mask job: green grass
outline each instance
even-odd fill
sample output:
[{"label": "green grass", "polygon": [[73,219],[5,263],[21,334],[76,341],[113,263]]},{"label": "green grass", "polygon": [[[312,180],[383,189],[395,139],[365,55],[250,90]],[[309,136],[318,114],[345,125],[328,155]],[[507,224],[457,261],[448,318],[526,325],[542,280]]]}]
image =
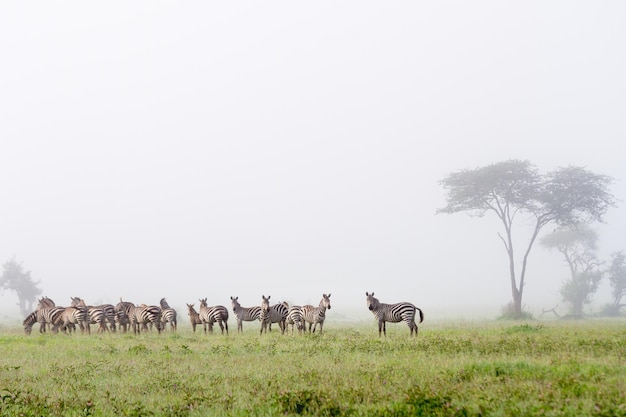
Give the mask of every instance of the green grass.
[{"label": "green grass", "polygon": [[420,337],[411,339],[405,325],[388,325],[388,337],[379,340],[375,324],[349,326],[326,323],[324,335],[280,335],[277,331],[259,337],[257,328],[250,324],[244,334],[215,335],[193,334],[189,328],[181,326],[178,333],[151,334],[73,335],[22,335],[19,329],[3,329],[0,333],[0,416],[173,416],[242,415],[278,416],[307,415],[334,416],[510,416],[533,415],[558,416],[626,416],[626,323],[622,321],[555,322],[527,322],[441,323],[421,326]]}]

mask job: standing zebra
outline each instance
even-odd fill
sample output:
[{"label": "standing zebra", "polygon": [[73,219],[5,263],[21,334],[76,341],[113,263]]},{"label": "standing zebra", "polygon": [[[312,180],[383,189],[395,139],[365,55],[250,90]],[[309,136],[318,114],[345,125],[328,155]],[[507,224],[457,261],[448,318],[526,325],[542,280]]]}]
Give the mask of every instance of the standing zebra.
[{"label": "standing zebra", "polygon": [[281,334],[284,334],[286,327],[286,322],[288,311],[288,307],[285,303],[281,303],[270,306],[269,303],[270,296],[266,297],[262,294],[262,299],[260,316],[261,326],[260,334],[263,334],[264,331],[267,332],[267,327],[273,323],[278,323],[281,330]]},{"label": "standing zebra", "polygon": [[286,321],[286,326],[291,325],[291,330],[293,334],[294,330],[294,324],[300,334],[305,328],[305,323],[302,311],[302,307],[298,306],[291,306],[288,310]]},{"label": "standing zebra", "polygon": [[63,325],[64,330],[70,332],[70,334],[73,329],[75,332],[75,325],[78,324],[80,329],[83,334],[85,330],[90,334],[90,320],[89,315],[87,309],[79,307],[66,307],[62,315]]},{"label": "standing zebra", "polygon": [[121,329],[126,332],[129,326],[131,325],[130,320],[128,313],[130,311],[131,307],[135,307],[134,303],[130,302],[124,302],[120,296],[120,301],[114,308],[116,315],[116,321]]},{"label": "standing zebra", "polygon": [[187,302],[188,312],[190,319],[194,334],[196,330],[196,326],[199,324],[203,324],[205,332],[206,334],[206,325],[201,319],[199,313],[195,310],[194,305],[195,304],[188,304]]},{"label": "standing zebra", "polygon": [[370,294],[366,291],[366,301],[368,309],[372,312],[378,321],[379,337],[381,336],[381,331],[386,337],[386,321],[396,323],[402,321],[406,321],[412,337],[414,331],[416,337],[418,334],[418,327],[415,321],[415,315],[416,311],[419,311],[419,323],[423,322],[424,316],[422,310],[408,302],[402,302],[394,304],[390,304],[380,303],[378,299],[374,297],[374,291]]},{"label": "standing zebra", "polygon": [[241,307],[238,301],[238,297],[231,297],[232,308],[237,320],[237,328],[238,332],[243,332],[242,321],[254,321],[259,320],[261,309],[259,306],[247,307]]},{"label": "standing zebra", "polygon": [[148,322],[156,327],[159,334],[160,334],[162,329],[161,324],[161,309],[157,306],[151,306],[142,305],[138,306],[129,307],[128,313],[127,313],[135,335],[140,334],[142,326],[146,330]]},{"label": "standing zebra", "polygon": [[92,324],[98,324],[98,332],[109,332],[110,330],[107,324],[107,320],[115,320],[114,312],[104,308],[103,306],[87,306],[84,300],[79,297],[71,297],[71,306],[74,307],[83,308],[87,309],[91,325]]},{"label": "standing zebra", "polygon": [[52,332],[57,333],[59,328],[63,325],[63,314],[65,309],[61,307],[52,307],[48,308],[40,308],[36,311],[37,317],[37,321],[43,326],[40,326],[40,332],[45,332],[46,324],[49,325]]},{"label": "standing zebra", "polygon": [[161,311],[161,319],[164,330],[166,328],[168,321],[170,324],[170,330],[174,332],[177,328],[177,314],[176,310],[170,307],[165,298],[162,298],[160,301]]},{"label": "standing zebra", "polygon": [[313,328],[312,332],[315,332],[318,322],[320,326],[320,333],[322,333],[323,326],[325,318],[326,309],[331,309],[330,298],[331,294],[325,295],[324,293],[318,307],[314,307],[311,305],[306,305],[302,307],[302,312],[305,323],[309,323],[308,329],[311,334],[311,328]]},{"label": "standing zebra", "polygon": [[[213,325],[216,321],[219,325],[223,334],[225,329],[228,336],[228,326],[227,322],[228,318],[228,311],[226,307],[220,305],[216,306],[208,307],[207,304],[207,298],[198,300],[200,301],[200,317],[203,323],[204,324],[208,325],[209,334],[213,332]],[[205,334],[206,332],[206,326],[205,328]]]}]

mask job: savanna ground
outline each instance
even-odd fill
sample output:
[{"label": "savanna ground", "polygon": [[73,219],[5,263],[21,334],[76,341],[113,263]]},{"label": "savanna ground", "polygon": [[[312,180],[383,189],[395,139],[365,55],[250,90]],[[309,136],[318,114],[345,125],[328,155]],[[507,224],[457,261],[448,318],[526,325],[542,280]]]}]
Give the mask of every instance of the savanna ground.
[{"label": "savanna ground", "polygon": [[36,325],[31,336],[25,336],[19,328],[0,328],[0,414],[4,416],[281,416],[304,415],[335,416],[515,416],[532,415],[555,416],[626,416],[626,321],[566,321],[429,323],[422,324],[419,338],[410,338],[405,324],[388,325],[388,337],[379,339],[375,323],[351,326],[327,323],[323,335],[281,335],[275,330],[270,334],[258,336],[259,323],[248,323],[243,335],[232,331],[237,325],[231,320],[231,335],[192,333],[189,326],[180,325],[177,333],[163,333],[85,335],[39,334]]}]

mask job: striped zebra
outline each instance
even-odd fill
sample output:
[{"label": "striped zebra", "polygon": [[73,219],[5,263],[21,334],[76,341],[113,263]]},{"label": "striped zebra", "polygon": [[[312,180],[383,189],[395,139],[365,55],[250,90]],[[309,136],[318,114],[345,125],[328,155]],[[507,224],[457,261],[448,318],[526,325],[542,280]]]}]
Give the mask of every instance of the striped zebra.
[{"label": "striped zebra", "polygon": [[320,333],[322,333],[323,326],[325,319],[326,309],[331,309],[330,298],[331,294],[324,294],[320,302],[318,308],[311,305],[306,305],[302,307],[302,313],[305,323],[309,324],[308,329],[310,334],[312,332],[314,333],[318,323],[320,326]]},{"label": "striped zebra", "polygon": [[[38,310],[35,310],[26,317],[23,322],[24,331],[26,335],[30,335],[31,334],[33,325],[38,322]],[[42,324],[40,327],[40,333],[44,333],[44,328]]]},{"label": "striped zebra", "polygon": [[243,332],[243,328],[242,321],[255,321],[259,320],[261,309],[259,306],[247,307],[242,307],[238,301],[238,297],[231,297],[232,309],[237,319],[237,328],[238,332]]},{"label": "striped zebra", "polygon": [[97,332],[111,332],[107,325],[107,321],[115,320],[114,307],[112,311],[102,306],[87,306],[84,300],[79,297],[71,297],[71,306],[73,307],[86,308],[90,319],[90,324],[97,324],[98,326]]},{"label": "striped zebra", "polygon": [[370,294],[366,291],[366,303],[368,308],[374,315],[378,321],[379,337],[381,336],[381,331],[386,337],[386,322],[396,323],[402,321],[406,322],[410,330],[411,335],[412,337],[414,331],[416,337],[418,334],[418,327],[415,321],[415,317],[416,311],[419,311],[419,323],[423,322],[424,318],[422,310],[408,302],[403,302],[391,304],[380,303],[378,299],[374,297],[374,291]]},{"label": "striped zebra", "polygon": [[85,329],[89,335],[90,333],[90,318],[87,309],[79,307],[65,307],[62,317],[63,322],[62,326],[65,331],[71,333],[73,329],[75,332],[75,325],[77,324],[81,330],[81,333],[85,333]]},{"label": "striped zebra", "polygon": [[116,316],[116,321],[119,327],[123,332],[127,332],[127,331],[131,324],[128,314],[129,310],[130,312],[131,307],[135,307],[134,303],[125,301],[124,302],[120,296],[120,302],[116,304],[114,308]]},{"label": "striped zebra", "polygon": [[176,310],[170,307],[165,298],[160,299],[161,315],[161,320],[163,329],[164,331],[169,322],[171,331],[177,330],[177,314]]},{"label": "striped zebra", "polygon": [[127,314],[128,316],[135,335],[140,334],[142,328],[147,329],[147,324],[149,323],[155,326],[160,335],[162,329],[161,322],[161,309],[157,306],[149,306],[143,305],[129,307]]},{"label": "striped zebra", "polygon": [[261,322],[261,327],[260,334],[267,333],[267,328],[273,323],[278,323],[281,330],[281,334],[284,334],[286,327],[286,320],[288,312],[288,307],[285,303],[281,303],[270,306],[269,301],[271,296],[266,297],[262,295],[261,311],[259,318]]},{"label": "striped zebra", "polygon": [[[56,305],[54,301],[48,297],[46,296],[45,296],[40,299],[38,299],[38,302],[36,310],[37,311],[47,308],[51,308],[56,307]],[[52,330],[52,324],[48,322],[42,321],[40,327],[40,332],[46,332],[46,328],[48,328]]]},{"label": "striped zebra", "polygon": [[294,324],[300,334],[305,328],[305,323],[304,318],[302,312],[302,307],[298,306],[291,306],[288,310],[286,321],[286,326],[291,325],[291,332],[294,333]]},{"label": "striped zebra", "polygon": [[195,309],[193,304],[188,304],[187,302],[188,312],[190,319],[194,334],[196,330],[196,326],[199,324],[203,324],[205,332],[206,334],[206,324],[202,322],[202,321],[199,314]]},{"label": "striped zebra", "polygon": [[[227,336],[228,334],[228,326],[227,322],[229,314],[227,308],[223,306],[219,305],[211,307],[207,306],[207,298],[199,299],[200,303],[199,314],[203,324],[208,325],[208,329],[209,333],[213,333],[213,324],[217,322],[221,329],[223,335],[225,328]],[[206,332],[206,325],[205,327],[205,334]]]},{"label": "striped zebra", "polygon": [[63,326],[63,319],[62,317],[65,309],[61,307],[51,307],[49,308],[40,308],[36,310],[37,318],[37,322],[41,323],[40,330],[42,333],[46,331],[46,325],[48,325],[53,333],[57,333],[59,328]]}]

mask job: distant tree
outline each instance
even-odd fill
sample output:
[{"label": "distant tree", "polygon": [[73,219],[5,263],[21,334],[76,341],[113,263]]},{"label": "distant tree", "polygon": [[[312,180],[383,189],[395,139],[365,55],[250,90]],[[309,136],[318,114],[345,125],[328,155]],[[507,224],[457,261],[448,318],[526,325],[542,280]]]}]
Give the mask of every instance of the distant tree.
[{"label": "distant tree", "polygon": [[[508,160],[479,168],[463,170],[450,174],[440,182],[446,192],[446,206],[438,210],[437,213],[449,213],[466,212],[473,216],[481,217],[488,212],[494,212],[501,222],[504,230],[504,235],[497,233],[504,245],[509,261],[509,277],[512,294],[512,314],[514,318],[522,318],[522,302],[528,258],[539,232],[547,225],[553,223],[559,226],[563,226],[601,221],[608,208],[615,205],[614,197],[607,189],[613,181],[611,177],[592,173],[581,167],[567,167],[557,169],[542,176],[529,161]],[[523,254],[519,276],[516,270],[516,262],[513,241],[513,227],[519,217],[521,221],[531,219],[532,232]]]},{"label": "distant tree", "polygon": [[555,249],[563,255],[569,270],[569,277],[563,284],[560,291],[563,301],[570,306],[570,314],[577,317],[583,317],[583,307],[591,301],[591,297],[597,290],[603,274],[601,267],[602,263],[596,254],[598,236],[596,231],[585,225],[581,225],[577,227],[566,227],[557,229],[552,233],[539,240],[541,244],[550,249]]},{"label": "distant tree", "polygon": [[622,303],[622,299],[626,294],[626,255],[621,251],[612,254],[610,265],[607,271],[607,277],[612,288],[613,299],[611,304],[607,310],[606,308],[606,313],[610,315],[619,315],[621,308],[626,307],[626,304]]},{"label": "distant tree", "polygon": [[21,261],[19,264],[14,258],[4,263],[3,268],[4,268],[2,276],[0,276],[0,288],[15,291],[18,297],[20,312],[25,316],[33,311],[33,303],[37,300],[37,296],[41,294],[42,290],[37,286],[40,282],[34,282],[30,275],[30,271],[24,272]]}]

